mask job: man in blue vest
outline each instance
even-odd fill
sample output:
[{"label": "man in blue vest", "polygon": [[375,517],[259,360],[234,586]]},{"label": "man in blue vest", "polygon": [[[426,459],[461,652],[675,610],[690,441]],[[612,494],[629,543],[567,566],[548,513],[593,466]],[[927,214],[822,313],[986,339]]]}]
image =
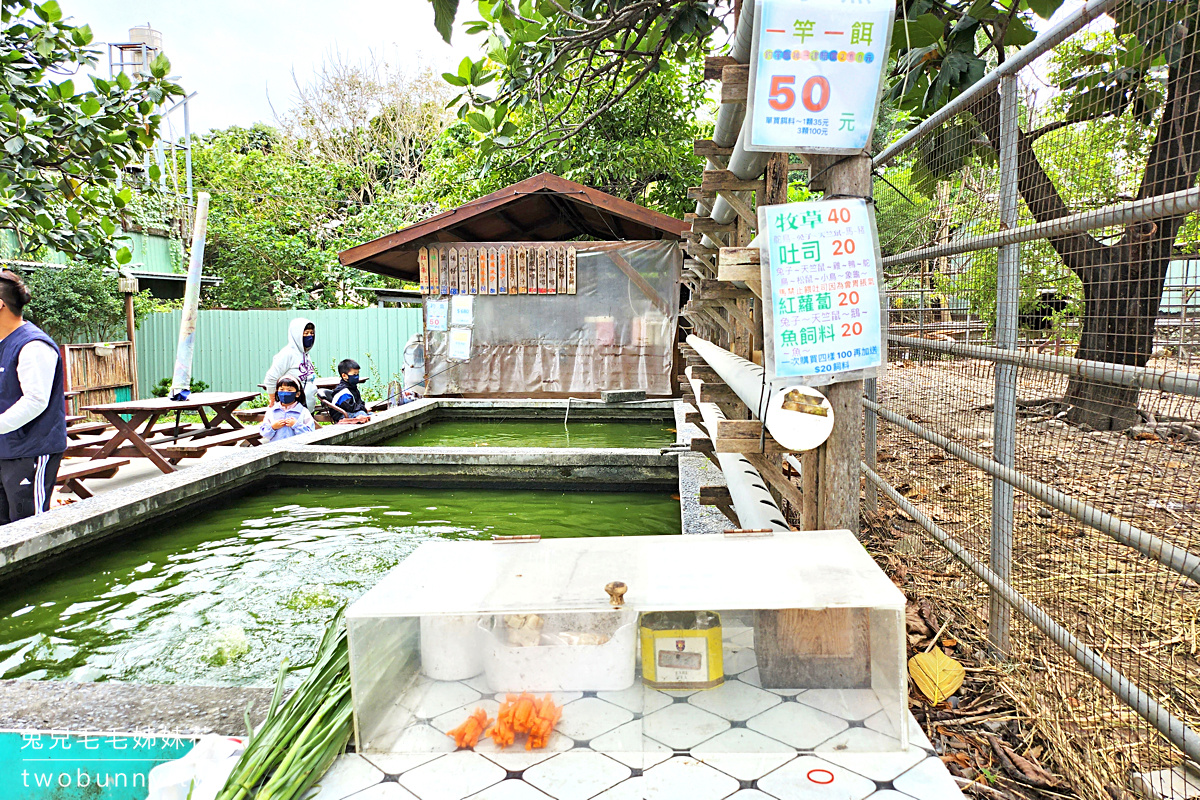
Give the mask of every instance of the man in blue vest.
[{"label": "man in blue vest", "polygon": [[56,343],[35,325],[23,319],[23,309],[31,300],[30,292],[16,273],[0,269],[0,525],[47,512],[62,456],[66,448],[66,430],[62,359]]}]

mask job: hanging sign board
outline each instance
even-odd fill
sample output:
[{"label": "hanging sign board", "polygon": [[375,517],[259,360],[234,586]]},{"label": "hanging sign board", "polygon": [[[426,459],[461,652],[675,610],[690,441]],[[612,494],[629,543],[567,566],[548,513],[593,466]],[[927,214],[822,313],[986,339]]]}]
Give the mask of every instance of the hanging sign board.
[{"label": "hanging sign board", "polygon": [[518,263],[518,281],[517,290],[519,294],[526,294],[528,285],[527,270],[527,248],[523,247],[518,247],[517,259]]},{"label": "hanging sign board", "polygon": [[421,294],[429,294],[429,252],[427,247],[421,247],[418,252],[419,278],[419,289]]},{"label": "hanging sign board", "polygon": [[469,257],[465,248],[458,248],[458,294],[467,294],[469,291]]},{"label": "hanging sign board", "polygon": [[474,295],[479,294],[479,253],[477,248],[470,248],[469,253],[469,294]]},{"label": "hanging sign board", "polygon": [[448,342],[447,359],[455,361],[466,361],[470,359],[471,341],[471,334],[472,332],[470,328],[453,328],[449,330]]},{"label": "hanging sign board", "polygon": [[446,331],[448,327],[448,300],[442,299],[429,299],[426,304],[426,328],[430,331]]},{"label": "hanging sign board", "polygon": [[498,280],[497,257],[496,249],[491,247],[486,250],[487,257],[488,294],[493,295],[497,294],[498,290]]},{"label": "hanging sign board", "polygon": [[448,295],[450,282],[448,254],[446,250],[438,250],[438,263],[439,295]]},{"label": "hanging sign board", "polygon": [[573,247],[567,250],[567,290],[568,294],[575,295],[577,290],[577,249]]},{"label": "hanging sign board", "polygon": [[448,250],[446,261],[448,264],[448,294],[453,295],[458,295],[458,278],[459,274],[457,250],[453,249]]},{"label": "hanging sign board", "polygon": [[881,320],[879,254],[873,211],[862,199],[845,199],[759,207],[760,248],[764,294],[771,301],[764,304],[764,319],[769,336],[767,372],[777,377],[801,378],[798,382],[816,385],[872,377],[886,357]]},{"label": "hanging sign board", "polygon": [[461,295],[451,298],[451,324],[455,326],[464,326],[469,327],[473,325],[473,297],[469,295]]},{"label": "hanging sign board", "polygon": [[557,294],[557,276],[558,272],[557,265],[557,250],[552,249],[547,252],[547,294]]},{"label": "hanging sign board", "polygon": [[896,4],[891,0],[757,0],[748,90],[749,139],[746,150],[844,154],[863,152],[871,140],[891,39]]},{"label": "hanging sign board", "polygon": [[439,295],[439,287],[438,250],[432,247],[429,251],[429,282],[428,293],[432,295]]},{"label": "hanging sign board", "polygon": [[508,277],[508,262],[509,250],[505,247],[500,247],[498,253],[498,294],[509,294],[508,288],[509,284]]}]

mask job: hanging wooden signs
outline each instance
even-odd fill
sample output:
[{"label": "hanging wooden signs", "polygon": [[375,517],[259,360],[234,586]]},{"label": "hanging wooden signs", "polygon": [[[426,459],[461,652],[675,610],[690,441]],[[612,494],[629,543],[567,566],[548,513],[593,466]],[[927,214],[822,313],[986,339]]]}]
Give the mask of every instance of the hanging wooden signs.
[{"label": "hanging wooden signs", "polygon": [[451,295],[457,295],[458,291],[458,257],[457,250],[452,248],[447,251],[448,275],[448,293]]},{"label": "hanging wooden signs", "polygon": [[505,244],[488,247],[465,245],[461,247],[422,247],[417,250],[420,292],[427,296],[545,294],[576,294],[578,290],[578,247],[566,247]]}]

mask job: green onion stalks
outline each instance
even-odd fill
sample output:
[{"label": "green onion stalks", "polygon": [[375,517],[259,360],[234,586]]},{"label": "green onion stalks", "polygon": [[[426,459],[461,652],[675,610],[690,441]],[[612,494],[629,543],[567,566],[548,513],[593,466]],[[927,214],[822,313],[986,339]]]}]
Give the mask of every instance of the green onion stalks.
[{"label": "green onion stalks", "polygon": [[335,615],[322,639],[310,672],[293,694],[281,703],[285,676],[299,667],[289,669],[285,661],[277,680],[269,711],[261,726],[250,736],[245,749],[216,800],[297,800],[316,784],[345,748],[352,730],[352,705],[350,684],[348,647],[342,608]]}]

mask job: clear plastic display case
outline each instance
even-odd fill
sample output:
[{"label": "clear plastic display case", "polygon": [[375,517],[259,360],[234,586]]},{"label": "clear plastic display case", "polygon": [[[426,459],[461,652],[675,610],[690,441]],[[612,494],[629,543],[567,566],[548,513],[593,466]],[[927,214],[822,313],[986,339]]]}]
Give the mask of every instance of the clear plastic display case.
[{"label": "clear plastic display case", "polygon": [[547,540],[440,541],[423,544],[348,610],[348,628],[356,739],[359,752],[428,754],[469,746],[482,753],[588,748],[601,752],[630,754],[688,750],[737,727],[748,731],[724,742],[749,753],[790,747],[797,751],[887,752],[907,749],[904,598],[848,530],[712,536],[603,537]]}]

